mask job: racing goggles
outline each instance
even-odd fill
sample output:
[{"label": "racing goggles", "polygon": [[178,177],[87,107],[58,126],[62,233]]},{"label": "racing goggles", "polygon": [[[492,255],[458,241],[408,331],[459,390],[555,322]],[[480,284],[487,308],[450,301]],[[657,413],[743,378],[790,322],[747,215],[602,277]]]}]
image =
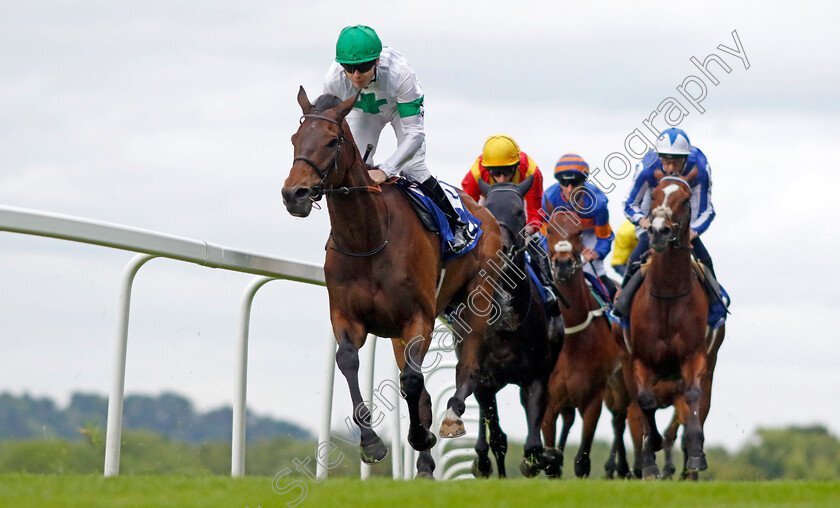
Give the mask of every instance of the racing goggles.
[{"label": "racing goggles", "polygon": [[369,60],[371,61],[362,62],[353,64],[345,63],[340,64],[345,71],[349,74],[354,74],[357,70],[363,74],[369,71],[375,64],[377,60]]}]

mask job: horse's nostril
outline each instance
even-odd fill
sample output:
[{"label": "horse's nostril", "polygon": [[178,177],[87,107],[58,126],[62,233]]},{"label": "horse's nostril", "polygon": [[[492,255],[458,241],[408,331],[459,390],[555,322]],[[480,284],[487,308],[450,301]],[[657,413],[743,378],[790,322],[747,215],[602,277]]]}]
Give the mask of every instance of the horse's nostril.
[{"label": "horse's nostril", "polygon": [[310,189],[302,187],[299,187],[294,193],[294,199],[296,200],[300,200],[304,199],[308,197],[310,193]]}]

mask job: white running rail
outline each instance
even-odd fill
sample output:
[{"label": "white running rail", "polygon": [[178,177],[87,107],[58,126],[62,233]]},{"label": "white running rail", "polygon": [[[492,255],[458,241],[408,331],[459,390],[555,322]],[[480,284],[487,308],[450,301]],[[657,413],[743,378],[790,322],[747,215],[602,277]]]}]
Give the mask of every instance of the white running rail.
[{"label": "white running rail", "polygon": [[4,206],[0,206],[0,231],[5,231],[73,241],[131,251],[139,253],[124,268],[119,301],[119,308],[108,410],[104,476],[119,475],[120,448],[122,425],[126,358],[131,289],[134,277],[143,264],[156,257],[161,257],[189,262],[204,266],[258,275],[247,288],[243,297],[240,313],[239,344],[236,368],[233,423],[231,475],[244,476],[248,336],[251,305],[257,290],[271,280],[280,279],[325,286],[324,272],[321,266],[308,263],[264,256],[216,245],[206,242],[109,223],[44,212]]}]

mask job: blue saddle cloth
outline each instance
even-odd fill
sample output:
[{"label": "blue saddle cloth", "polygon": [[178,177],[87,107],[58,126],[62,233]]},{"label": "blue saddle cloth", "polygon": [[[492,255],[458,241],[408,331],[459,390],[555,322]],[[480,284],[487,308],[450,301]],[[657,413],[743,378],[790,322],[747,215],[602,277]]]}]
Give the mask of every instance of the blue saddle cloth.
[{"label": "blue saddle cloth", "polygon": [[439,183],[462,220],[467,226],[466,236],[470,239],[468,246],[458,252],[453,252],[449,247],[454,238],[446,217],[432,199],[424,194],[421,188],[404,179],[394,182],[404,191],[410,192],[415,201],[424,206],[427,213],[434,225],[430,230],[438,232],[441,246],[441,257],[444,263],[458,258],[473,250],[482,234],[481,221],[469,212],[464,205],[456,188],[440,180]]}]

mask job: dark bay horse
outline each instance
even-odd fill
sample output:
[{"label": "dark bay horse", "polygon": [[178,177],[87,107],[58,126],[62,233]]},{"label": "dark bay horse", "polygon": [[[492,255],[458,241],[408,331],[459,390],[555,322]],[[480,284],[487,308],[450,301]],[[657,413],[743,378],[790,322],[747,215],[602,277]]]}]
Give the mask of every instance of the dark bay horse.
[{"label": "dark bay horse", "polygon": [[[563,427],[557,446],[562,454],[575,417],[575,409],[579,411],[583,421],[581,443],[574,465],[576,477],[588,477],[591,470],[590,452],[603,403],[609,392],[608,381],[619,368],[619,346],[613,337],[606,311],[591,293],[586,283],[581,255],[583,248],[581,221],[573,212],[556,210],[548,203],[547,213],[552,214],[547,225],[548,246],[556,289],[572,306],[561,308],[565,329],[564,343],[549,381],[549,403],[542,425],[543,435],[547,445],[554,446],[557,416],[562,415]],[[625,401],[611,406],[615,439],[613,447],[617,454],[616,468],[620,477],[628,477],[629,471],[623,439],[626,417],[626,396]],[[547,471],[549,476],[558,477],[562,474],[562,468]]]},{"label": "dark bay horse", "polygon": [[465,434],[463,421],[464,401],[475,389],[479,350],[486,329],[500,311],[494,299],[495,272],[483,270],[489,261],[499,262],[501,243],[498,223],[489,212],[462,193],[465,205],[482,223],[482,235],[473,251],[444,265],[441,261],[439,236],[425,229],[405,197],[393,185],[374,186],[345,119],[357,100],[355,96],[343,101],[325,94],[311,104],[302,86],[297,97],[303,112],[300,127],[292,137],[295,159],[282,190],[283,202],[292,216],[307,217],[315,200],[325,194],[331,225],[324,268],[329,298],[330,318],[338,345],[335,361],[347,381],[354,409],[353,419],[360,429],[361,459],[368,464],[382,461],[388,450],[371,426],[370,412],[363,400],[358,381],[359,351],[369,333],[391,339],[410,418],[408,443],[420,453],[417,463],[419,477],[432,477],[434,463],[428,450],[437,442],[434,434],[429,431],[432,422],[431,399],[424,386],[423,365],[436,317],[450,304],[456,306],[466,329],[460,338],[460,353],[456,373],[456,394],[451,398],[439,432],[442,437],[455,437]]},{"label": "dark bay horse", "polygon": [[659,477],[659,469],[655,461],[655,452],[662,448],[662,437],[656,428],[655,413],[659,406],[653,388],[658,381],[682,381],[684,388],[683,396],[687,408],[683,444],[686,455],[686,471],[700,471],[708,468],[703,448],[704,439],[700,407],[710,402],[711,380],[707,326],[708,301],[707,296],[692,266],[689,222],[691,217],[690,202],[692,172],[686,180],[674,177],[663,177],[652,193],[650,237],[650,245],[654,251],[644,281],[634,296],[630,316],[630,329],[624,333],[629,355],[628,368],[623,373],[629,392],[644,415],[643,424],[642,475],[646,478]]},{"label": "dark bay horse", "polygon": [[[500,183],[491,186],[482,180],[478,182],[485,199],[484,205],[500,223],[505,265],[498,280],[501,290],[509,295],[509,308],[506,307],[505,326],[496,327],[488,332],[479,354],[479,376],[474,395],[480,407],[479,435],[475,447],[477,455],[472,470],[475,477],[489,477],[492,473],[492,464],[487,453],[491,449],[496,459],[499,477],[506,477],[505,460],[507,449],[507,437],[500,426],[496,394],[507,385],[516,383],[520,388],[520,400],[525,411],[528,431],[520,468],[523,476],[532,477],[555,458],[543,456],[545,451],[540,435],[540,426],[546,406],[546,387],[556,356],[562,345],[562,324],[558,322],[551,327],[538,289],[528,273],[526,263],[526,244],[522,233],[526,224],[524,197],[533,183],[533,175],[520,184]],[[490,437],[488,446],[487,427]]]}]

